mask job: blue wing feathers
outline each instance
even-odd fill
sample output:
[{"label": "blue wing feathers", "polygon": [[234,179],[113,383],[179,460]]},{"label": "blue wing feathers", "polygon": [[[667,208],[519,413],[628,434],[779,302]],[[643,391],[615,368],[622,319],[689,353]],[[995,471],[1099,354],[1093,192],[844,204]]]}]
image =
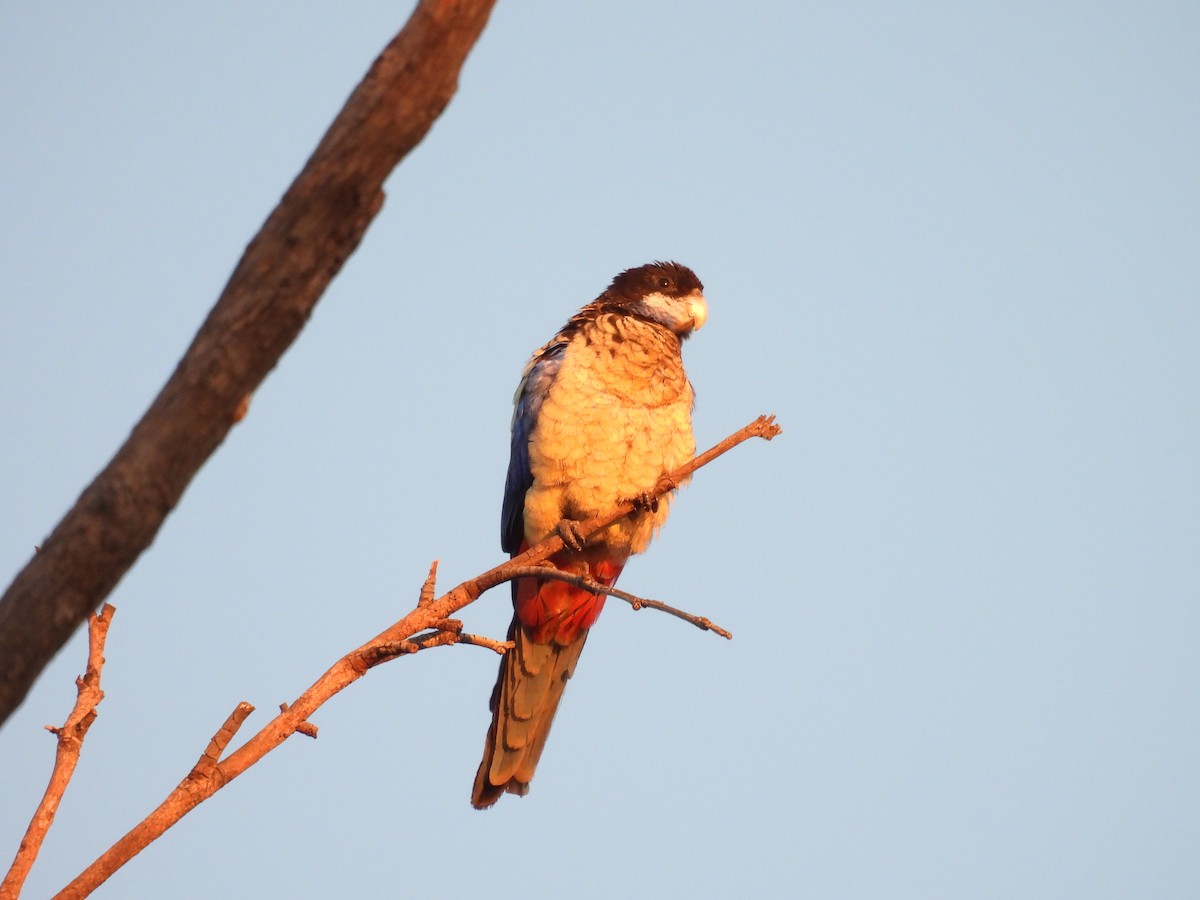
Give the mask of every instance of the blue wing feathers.
[{"label": "blue wing feathers", "polygon": [[523,510],[525,496],[533,481],[529,458],[529,444],[542,404],[561,366],[567,343],[559,341],[548,344],[536,354],[527,368],[516,395],[511,437],[511,449],[501,514],[501,544],[504,551],[513,556],[517,553],[524,538]]}]

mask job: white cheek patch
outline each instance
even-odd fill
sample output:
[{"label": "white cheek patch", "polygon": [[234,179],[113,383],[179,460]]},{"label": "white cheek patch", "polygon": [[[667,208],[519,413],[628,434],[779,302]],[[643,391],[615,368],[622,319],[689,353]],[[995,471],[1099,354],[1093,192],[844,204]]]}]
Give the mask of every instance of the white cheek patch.
[{"label": "white cheek patch", "polygon": [[655,292],[646,295],[642,298],[641,303],[655,312],[667,318],[671,318],[673,306],[678,302],[659,292]]},{"label": "white cheek patch", "polygon": [[661,321],[674,331],[683,332],[699,329],[707,319],[707,307],[706,300],[700,292],[696,291],[682,298],[669,297],[659,292],[650,293],[643,297],[641,303],[652,312]]}]

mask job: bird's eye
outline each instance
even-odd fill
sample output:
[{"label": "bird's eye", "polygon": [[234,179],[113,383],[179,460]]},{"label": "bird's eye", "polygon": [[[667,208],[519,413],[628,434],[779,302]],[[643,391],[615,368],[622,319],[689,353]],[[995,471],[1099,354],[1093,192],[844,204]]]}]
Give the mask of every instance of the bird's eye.
[{"label": "bird's eye", "polygon": [[671,282],[669,278],[665,276],[661,276],[658,280],[658,287],[661,289],[666,289],[671,286]]}]

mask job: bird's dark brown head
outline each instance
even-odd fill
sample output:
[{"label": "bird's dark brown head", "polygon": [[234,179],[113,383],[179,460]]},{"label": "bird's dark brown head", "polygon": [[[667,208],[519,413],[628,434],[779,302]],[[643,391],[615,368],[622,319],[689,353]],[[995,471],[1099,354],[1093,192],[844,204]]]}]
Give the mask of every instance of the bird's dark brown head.
[{"label": "bird's dark brown head", "polygon": [[691,269],[676,262],[655,262],[626,270],[615,277],[607,291],[630,301],[634,301],[649,294],[657,292],[669,297],[682,297],[693,292],[703,292],[703,285]]},{"label": "bird's dark brown head", "polygon": [[686,337],[703,325],[707,317],[707,307],[703,292],[703,285],[691,269],[677,262],[654,262],[649,264],[626,270],[615,277],[607,290],[598,299],[596,305],[603,309],[621,309],[631,314],[667,327],[681,337]]}]

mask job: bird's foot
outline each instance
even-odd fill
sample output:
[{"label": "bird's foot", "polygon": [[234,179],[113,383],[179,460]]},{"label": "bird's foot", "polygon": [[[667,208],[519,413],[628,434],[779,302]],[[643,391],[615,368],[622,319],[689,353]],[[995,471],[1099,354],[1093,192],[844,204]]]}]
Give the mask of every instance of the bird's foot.
[{"label": "bird's foot", "polygon": [[635,511],[654,513],[658,511],[659,503],[658,497],[653,495],[648,492],[644,492],[633,497],[630,501]]},{"label": "bird's foot", "polygon": [[576,551],[582,550],[585,543],[585,537],[581,529],[581,522],[565,518],[560,520],[554,529],[567,548]]}]

